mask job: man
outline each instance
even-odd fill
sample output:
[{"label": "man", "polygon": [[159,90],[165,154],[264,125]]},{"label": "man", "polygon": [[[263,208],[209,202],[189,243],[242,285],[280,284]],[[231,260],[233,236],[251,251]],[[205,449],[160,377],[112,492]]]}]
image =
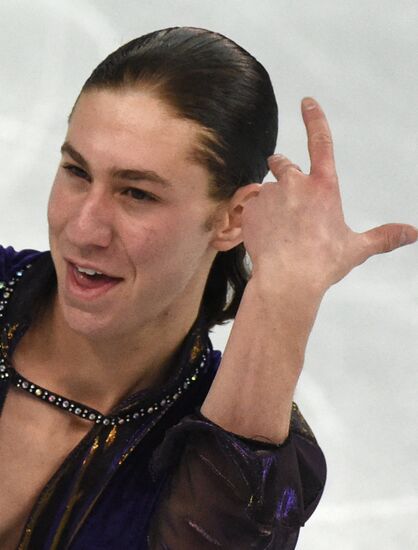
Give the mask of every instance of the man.
[{"label": "man", "polygon": [[[396,223],[356,235],[344,223],[333,158],[330,132],[321,108],[312,98],[303,101],[302,112],[307,131],[312,170],[306,175],[284,157],[269,158],[269,166],[279,183],[243,182],[230,197],[216,200],[210,194],[213,173],[196,156],[196,142],[210,154],[217,137],[204,125],[176,110],[162,79],[129,79],[118,84],[92,84],[83,88],[72,113],[48,207],[51,254],[4,252],[5,331],[3,337],[3,408],[0,426],[0,446],[3,463],[11,465],[0,506],[4,519],[3,548],[30,548],[250,548],[295,548],[299,529],[317,506],[325,479],[325,462],[316,441],[291,399],[301,370],[307,340],[325,290],[373,254],[400,246],[402,233],[409,243],[418,237],[414,228]],[[223,357],[209,350],[203,297],[215,259],[243,243],[254,265]],[[195,40],[214,38],[210,32],[180,31],[179,49]],[[37,310],[33,300],[51,290]],[[28,293],[37,283],[44,290]],[[20,271],[30,260],[34,265]]]}]

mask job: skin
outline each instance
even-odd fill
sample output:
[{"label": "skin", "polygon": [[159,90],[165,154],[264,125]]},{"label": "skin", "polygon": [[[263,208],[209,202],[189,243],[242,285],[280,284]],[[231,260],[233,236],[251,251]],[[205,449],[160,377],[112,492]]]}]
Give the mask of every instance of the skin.
[{"label": "skin", "polygon": [[[161,383],[168,374],[167,364],[195,321],[209,270],[217,250],[226,250],[237,244],[236,229],[231,225],[226,206],[209,198],[209,175],[204,167],[191,162],[189,158],[201,130],[194,122],[179,119],[159,100],[149,94],[128,90],[123,92],[93,91],[82,95],[73,111],[65,140],[73,149],[66,147],[52,188],[48,209],[50,247],[57,274],[58,292],[43,318],[22,341],[16,353],[23,372],[56,391],[107,412],[127,394],[142,388]],[[84,302],[69,293],[65,283],[67,267],[65,257],[77,263],[97,266],[100,271],[123,278],[122,282],[106,296],[92,302]],[[171,183],[168,189],[152,181],[112,175],[114,168],[153,170]],[[30,348],[31,361],[25,368],[25,358]],[[32,364],[38,364],[35,376]],[[83,164],[74,150],[84,158]]]},{"label": "skin", "polygon": [[[140,389],[161,384],[169,374],[167,365],[195,321],[210,266],[218,250],[227,250],[242,241],[236,211],[228,204],[209,199],[209,173],[189,159],[203,129],[190,122],[181,120],[154,96],[126,89],[122,92],[90,92],[81,96],[73,112],[65,139],[74,149],[66,147],[51,191],[48,214],[51,251],[57,274],[58,292],[19,342],[12,359],[17,370],[41,385],[107,413],[125,396]],[[73,448],[92,427],[91,423],[53,407],[46,407],[27,393],[11,387],[3,408],[0,429],[0,461],[10,466],[0,490],[0,547],[5,550],[15,549],[27,517],[41,490]],[[66,257],[124,279],[110,294],[92,302],[79,301],[66,287]],[[132,172],[115,174],[114,168],[153,170],[172,184],[166,189],[148,178],[132,179]],[[258,187],[255,183],[240,193],[241,211],[246,198]],[[81,165],[73,150],[80,152],[89,166]],[[146,199],[147,192],[159,199],[155,202]]]},{"label": "skin", "polygon": [[[345,224],[334,163],[331,136],[324,113],[314,99],[304,101],[302,109],[311,161],[311,174],[304,174],[285,157],[271,157],[268,164],[279,183],[254,184],[238,189],[230,200],[218,204],[208,198],[209,174],[200,166],[192,164],[188,156],[198,135],[199,128],[177,118],[156,98],[143,93],[100,91],[82,96],[73,112],[66,139],[88,161],[88,169],[69,174],[61,165],[53,186],[48,211],[51,249],[58,276],[58,293],[49,316],[40,325],[38,336],[40,358],[40,382],[53,389],[105,412],[129,392],[158,383],[166,376],[165,365],[185,337],[196,316],[210,266],[217,250],[227,250],[243,241],[251,257],[254,272],[245,292],[216,378],[200,411],[222,427],[244,436],[281,443],[288,435],[292,397],[303,365],[306,344],[323,296],[328,288],[373,254],[390,251],[401,245],[403,234],[409,243],[417,239],[417,229],[403,224],[389,224],[358,235]],[[77,302],[65,291],[65,256],[92,262],[103,270],[124,278],[123,283],[101,302],[88,304]],[[150,181],[122,182],[110,176],[112,167],[152,169],[172,182],[171,190],[162,190]],[[158,195],[160,203],[137,202],[128,195],[127,188],[134,186]],[[62,164],[75,163],[66,153]]]},{"label": "skin", "polygon": [[[18,371],[44,386],[106,412],[124,396],[140,388],[160,383],[167,374],[165,366],[194,322],[211,262],[218,250],[227,250],[243,241],[253,262],[253,275],[246,288],[219,369],[200,412],[224,429],[251,438],[280,444],[288,437],[292,399],[302,368],[307,341],[325,291],[374,254],[388,252],[418,239],[418,229],[404,224],[387,224],[359,234],[352,231],[344,221],[329,128],[320,106],[312,99],[303,101],[302,112],[307,132],[312,171],[305,175],[285,157],[271,157],[268,163],[277,181],[265,184],[254,183],[237,190],[231,199],[221,204],[208,199],[209,175],[188,158],[201,129],[175,117],[162,102],[147,94],[105,91],[83,95],[73,113],[66,138],[88,162],[88,169],[64,155],[53,186],[48,210],[51,250],[58,277],[58,292],[39,321],[24,335],[12,357]],[[0,460],[10,466],[2,486],[0,547],[14,549],[26,518],[42,487],[91,425],[58,409],[44,406],[26,394],[12,387],[3,408],[0,434]],[[123,278],[123,282],[102,301],[81,303],[65,290],[65,256],[99,265],[105,271]],[[158,172],[173,184],[168,191],[146,180],[128,182],[110,175],[114,166],[125,168],[141,168]],[[161,202],[136,201],[132,198],[132,186],[157,195]],[[68,172],[68,163],[79,168]]]},{"label": "skin", "polygon": [[297,166],[284,156],[270,156],[269,166],[277,182],[260,185],[258,191],[244,206],[241,220],[243,240],[253,264],[253,275],[246,289],[217,375],[200,412],[228,430],[250,438],[282,443],[288,435],[292,401],[297,382],[302,369],[307,341],[322,299],[328,288],[343,278],[354,268],[375,254],[389,252],[403,245],[415,242],[418,237],[417,228],[404,224],[386,224],[360,234],[353,231],[345,224],[334,160],[331,133],[323,111],[315,100],[307,97],[302,103],[302,113],[307,132],[311,169],[309,174],[303,174]]}]

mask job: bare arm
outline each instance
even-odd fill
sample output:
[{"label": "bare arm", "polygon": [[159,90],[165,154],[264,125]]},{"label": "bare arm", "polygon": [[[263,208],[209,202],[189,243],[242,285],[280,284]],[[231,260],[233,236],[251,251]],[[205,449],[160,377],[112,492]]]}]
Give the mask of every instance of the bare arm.
[{"label": "bare arm", "polygon": [[253,264],[253,275],[246,289],[218,372],[201,410],[202,414],[224,428],[245,437],[282,443],[288,435],[292,399],[303,364],[306,345],[322,298],[327,289],[372,255],[391,251],[403,245],[415,242],[418,236],[417,228],[403,224],[388,224],[357,234],[345,224],[334,161],[331,135],[324,113],[314,100],[308,99],[302,103],[302,113],[307,131],[311,168],[309,175],[302,173],[299,168],[282,156],[269,158],[269,165],[278,182],[260,185],[258,194],[247,202],[242,215],[242,238]]},{"label": "bare arm", "polygon": [[321,300],[313,293],[303,292],[291,284],[284,283],[271,290],[254,278],[247,285],[220,367],[206,399],[201,408],[201,413],[227,430],[249,438],[281,444],[288,436],[293,395],[303,364],[306,344]]}]

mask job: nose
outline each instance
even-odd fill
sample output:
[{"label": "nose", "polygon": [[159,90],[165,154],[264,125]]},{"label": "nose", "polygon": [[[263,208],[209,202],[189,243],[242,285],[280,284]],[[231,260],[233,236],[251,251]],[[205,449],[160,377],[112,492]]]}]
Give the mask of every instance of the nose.
[{"label": "nose", "polygon": [[110,245],[114,231],[113,226],[113,211],[111,201],[111,197],[107,197],[104,191],[92,185],[90,189],[82,198],[79,204],[79,209],[74,212],[73,217],[66,227],[67,237],[71,243],[81,251],[90,248],[106,248]]}]

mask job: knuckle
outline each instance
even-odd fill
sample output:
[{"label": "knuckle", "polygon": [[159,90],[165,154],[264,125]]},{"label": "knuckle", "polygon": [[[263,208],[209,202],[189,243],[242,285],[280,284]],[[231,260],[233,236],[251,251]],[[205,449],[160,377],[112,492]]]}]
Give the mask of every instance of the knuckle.
[{"label": "knuckle", "polygon": [[278,169],[285,164],[290,162],[288,158],[281,154],[277,154],[270,156],[268,159],[268,164],[274,169]]},{"label": "knuckle", "polygon": [[324,145],[330,145],[332,144],[332,140],[331,135],[325,132],[315,132],[311,137],[311,141],[313,144]]},{"label": "knuckle", "polygon": [[386,230],[383,234],[382,241],[382,250],[384,253],[392,251],[397,246],[398,236],[391,232]]},{"label": "knuckle", "polygon": [[295,174],[299,174],[302,172],[301,171],[300,167],[295,164],[291,163],[290,163],[280,169],[278,176],[282,178],[285,176]]}]

